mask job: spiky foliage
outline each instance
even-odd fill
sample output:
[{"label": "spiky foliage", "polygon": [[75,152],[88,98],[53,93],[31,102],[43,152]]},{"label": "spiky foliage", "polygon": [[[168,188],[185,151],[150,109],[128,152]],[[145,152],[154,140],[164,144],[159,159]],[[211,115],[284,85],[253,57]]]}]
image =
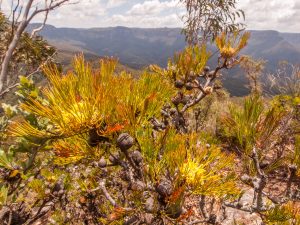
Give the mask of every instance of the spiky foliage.
[{"label": "spiky foliage", "polygon": [[169,175],[175,178],[174,187],[179,186],[187,188],[190,191],[195,194],[200,194],[216,196],[223,196],[227,194],[229,195],[238,193],[238,189],[234,186],[234,176],[230,176],[233,174],[224,174],[217,172],[226,169],[229,171],[233,164],[233,159],[232,155],[222,153],[217,146],[204,146],[196,133],[184,135],[180,135],[173,130],[167,130],[159,135],[154,143],[151,139],[151,133],[145,131],[140,133],[138,137],[144,157],[147,161],[149,173],[152,179],[159,180],[165,176],[166,168],[168,169]]},{"label": "spiky foliage", "polygon": [[[123,223],[138,216],[138,220],[144,221],[145,213],[151,214],[155,223],[155,218],[177,220],[184,223],[194,213],[183,214],[183,209],[188,202],[187,198],[196,198],[206,196],[213,206],[210,210],[217,210],[221,205],[214,205],[215,200],[231,199],[237,196],[240,191],[236,186],[233,171],[234,159],[232,155],[223,153],[217,145],[206,145],[207,140],[192,132],[183,132],[177,125],[176,117],[179,118],[179,110],[182,110],[181,119],[185,119],[184,112],[193,105],[187,106],[192,98],[186,102],[182,102],[182,107],[176,106],[175,115],[169,102],[176,93],[173,82],[180,79],[186,87],[185,94],[208,95],[209,82],[203,87],[189,87],[188,84],[194,81],[194,85],[202,83],[198,79],[201,73],[208,73],[209,69],[205,68],[209,55],[204,47],[189,47],[183,53],[176,55],[173,62],[169,61],[169,67],[165,70],[154,66],[156,73],[145,72],[136,80],[126,73],[115,74],[116,59],[108,58],[100,60],[100,69],[94,69],[80,57],[75,58],[72,70],[63,75],[54,64],[43,68],[48,81],[47,86],[39,91],[26,77],[21,77],[21,87],[17,94],[22,98],[20,108],[22,115],[10,122],[9,134],[17,143],[3,154],[1,165],[6,166],[4,183],[13,180],[27,182],[21,196],[17,190],[14,194],[15,198],[25,206],[20,213],[22,217],[31,213],[29,209],[37,204],[43,205],[50,201],[69,201],[65,205],[73,210],[79,204],[88,212],[84,213],[92,224],[99,220],[103,223],[116,222]],[[62,224],[67,221],[78,222],[82,213],[77,211],[72,214],[73,218],[63,219],[55,209],[51,217]],[[18,167],[18,160],[12,164],[8,152],[29,156],[22,167]],[[27,195],[31,190],[34,194],[31,200],[25,200],[22,196]],[[212,76],[208,75],[205,79],[211,80],[218,78],[215,71]],[[14,182],[8,186],[13,189]],[[47,167],[51,168],[47,173]]]},{"label": "spiky foliage", "polygon": [[174,58],[173,60],[169,60],[168,64],[168,68],[170,68],[169,73],[170,71],[169,77],[173,79],[179,79],[188,82],[188,80],[194,78],[192,77],[196,75],[202,73],[205,66],[210,56],[210,53],[206,51],[206,46],[198,47],[200,46],[194,46],[192,47],[187,47],[184,51],[179,54],[175,54]]},{"label": "spiky foliage", "polygon": [[295,65],[290,64],[287,62],[281,62],[280,66],[276,74],[270,75],[271,83],[271,93],[277,93],[278,95],[273,98],[272,103],[275,107],[281,108],[289,112],[290,119],[289,130],[285,133],[288,137],[293,143],[292,145],[294,149],[293,151],[289,151],[289,161],[292,173],[297,173],[299,177],[300,172],[299,155],[300,155],[299,148],[300,119],[300,112],[299,108],[300,102],[300,95],[299,90],[300,76],[299,67]]},{"label": "spiky foliage", "polygon": [[240,66],[246,73],[248,81],[249,82],[248,87],[252,93],[256,93],[257,94],[262,93],[262,87],[261,76],[265,66],[266,63],[267,62],[261,59],[257,60],[254,59],[250,56],[244,56],[242,61],[241,62]]},{"label": "spiky foliage", "polygon": [[237,55],[239,51],[245,47],[250,36],[250,33],[246,32],[239,36],[241,34],[237,32],[232,35],[233,34],[228,34],[224,33],[216,38],[216,45],[218,48],[222,57],[227,58],[231,58]]},{"label": "spiky foliage", "polygon": [[131,127],[133,134],[137,125],[142,125],[151,117],[159,112],[159,108],[163,105],[165,100],[172,92],[164,78],[156,75],[144,74],[139,80],[135,80],[128,74],[122,73],[118,76],[113,75],[116,64],[114,59],[101,60],[101,67],[99,71],[93,72],[90,66],[84,62],[83,57],[77,57],[74,62],[74,71],[71,71],[65,75],[61,75],[56,66],[46,67],[44,71],[50,85],[42,91],[45,101],[31,98],[21,106],[25,110],[49,121],[49,128],[44,130],[39,130],[31,125],[27,121],[18,122],[11,127],[12,134],[33,139],[45,139],[65,138],[70,137],[76,134],[82,134],[87,132],[92,129],[97,129],[98,133],[104,136],[108,136],[117,129],[117,131],[127,127]]},{"label": "spiky foliage", "polygon": [[230,112],[222,118],[222,121],[226,127],[225,131],[228,135],[236,138],[238,143],[241,147],[241,150],[247,155],[251,155],[251,152],[254,146],[256,146],[261,149],[265,149],[268,144],[273,141],[274,135],[279,127],[284,115],[284,111],[279,109],[275,107],[265,111],[264,103],[259,95],[254,95],[245,99],[242,107],[239,107],[232,105],[229,110]]},{"label": "spiky foliage", "polygon": [[[228,114],[222,118],[223,125],[225,125],[224,133],[230,138],[231,147],[237,149],[237,153],[241,156],[243,167],[241,171],[241,182],[254,188],[254,195],[252,205],[249,210],[254,210],[260,212],[267,211],[268,217],[267,221],[271,224],[280,224],[280,220],[284,224],[289,224],[291,221],[282,203],[288,200],[292,202],[297,199],[298,193],[293,184],[297,179],[297,161],[299,157],[299,153],[296,145],[294,144],[295,149],[290,148],[293,134],[290,129],[292,124],[292,116],[291,112],[284,108],[276,105],[269,105],[264,104],[263,100],[257,93],[245,98],[243,107],[231,107]],[[277,175],[279,179],[286,179],[285,183],[277,187],[282,190],[280,195],[270,188],[274,185],[278,185],[274,179]],[[271,200],[276,206],[275,208],[269,207],[265,198]],[[288,178],[279,173],[283,170],[288,171]],[[276,195],[276,198],[272,197]]]},{"label": "spiky foliage", "polygon": [[278,205],[273,209],[266,213],[265,214],[265,220],[266,224],[275,225],[287,225],[294,224],[296,225],[300,224],[300,207],[298,203],[293,202],[289,202],[285,204],[280,206]]},{"label": "spiky foliage", "polygon": [[222,87],[218,81],[218,77],[222,76],[221,71],[224,69],[228,69],[238,64],[241,60],[237,55],[247,42],[249,36],[246,32],[242,37],[237,47],[234,46],[237,36],[223,36],[216,40],[216,45],[220,39],[224,45],[222,48],[225,46],[234,50],[233,54],[227,55],[219,55],[218,60],[218,64],[216,68],[212,70],[209,66],[205,66],[211,55],[206,51],[206,47],[193,46],[189,47],[181,53],[175,56],[173,62],[169,61],[167,69],[163,70],[156,66],[152,66],[151,69],[157,73],[168,77],[178,91],[176,95],[172,97],[172,103],[175,108],[171,109],[163,109],[166,111],[170,111],[172,120],[177,129],[184,133],[188,132],[189,127],[188,120],[186,119],[188,111],[203,100],[206,97]]},{"label": "spiky foliage", "polygon": [[270,74],[268,77],[268,81],[265,86],[269,93],[273,95],[284,95],[289,96],[293,98],[298,97],[300,96],[300,68],[298,65],[294,65],[285,61],[284,61],[280,63],[278,68],[275,73]]},{"label": "spiky foliage", "polygon": [[[211,54],[207,51],[206,46],[198,47],[200,46],[190,46],[185,49],[181,52],[175,54],[173,59],[169,59],[167,69],[163,70],[159,67],[155,65],[150,65],[150,69],[157,73],[162,75],[168,77],[170,82],[174,82],[178,81],[182,82],[182,89],[186,83],[190,83],[194,81],[199,75],[203,73],[203,70],[207,63],[209,59]],[[191,92],[190,89],[187,93]]]}]

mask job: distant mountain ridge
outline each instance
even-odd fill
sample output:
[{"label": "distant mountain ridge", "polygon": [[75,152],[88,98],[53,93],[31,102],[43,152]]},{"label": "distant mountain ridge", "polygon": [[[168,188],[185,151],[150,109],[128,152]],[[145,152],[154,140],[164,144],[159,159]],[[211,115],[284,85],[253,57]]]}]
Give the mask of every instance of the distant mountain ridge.
[{"label": "distant mountain ridge", "polygon": [[[81,29],[75,28],[57,28],[51,25],[46,25],[40,34],[53,45],[63,52],[73,53],[82,52],[91,56],[114,56],[119,58],[120,63],[136,69],[142,68],[150,64],[157,64],[161,66],[165,66],[169,58],[173,56],[175,52],[182,50],[186,46],[185,39],[180,28],[138,28],[116,27]],[[282,33],[275,31],[268,30],[264,31],[250,30],[251,38],[248,45],[241,53],[250,55],[256,58],[261,58],[268,61],[266,70],[271,71],[275,70],[279,61],[285,60],[295,64],[300,64],[300,33]],[[225,87],[235,95],[241,95],[247,92],[244,87],[245,80],[238,71],[235,71],[233,77],[224,81]],[[38,25],[34,24],[29,27],[30,30]]]}]

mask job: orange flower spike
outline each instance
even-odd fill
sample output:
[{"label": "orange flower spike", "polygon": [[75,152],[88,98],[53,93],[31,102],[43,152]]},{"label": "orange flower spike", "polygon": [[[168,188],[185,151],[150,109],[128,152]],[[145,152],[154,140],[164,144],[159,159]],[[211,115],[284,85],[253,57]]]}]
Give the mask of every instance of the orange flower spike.
[{"label": "orange flower spike", "polygon": [[108,126],[105,132],[106,133],[112,133],[117,132],[123,129],[124,129],[124,125],[118,124],[112,126]]},{"label": "orange flower spike", "polygon": [[195,213],[193,209],[189,209],[186,213],[182,214],[177,220],[179,222],[183,221],[183,220],[187,219],[193,215],[195,215]]},{"label": "orange flower spike", "polygon": [[168,201],[172,203],[177,201],[181,196],[183,193],[185,189],[182,185],[181,187],[180,187],[175,191],[173,192],[171,196],[169,196]]}]

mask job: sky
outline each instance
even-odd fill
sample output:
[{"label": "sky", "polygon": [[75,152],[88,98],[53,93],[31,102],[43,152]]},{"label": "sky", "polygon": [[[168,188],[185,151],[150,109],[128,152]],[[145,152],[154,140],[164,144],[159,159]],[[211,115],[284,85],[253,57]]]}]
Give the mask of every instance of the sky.
[{"label": "sky", "polygon": [[[140,27],[182,27],[183,23],[181,18],[184,12],[184,8],[179,2],[179,0],[74,0],[80,3],[64,6],[52,12],[49,16],[48,23],[58,27],[72,27],[81,28],[100,27],[117,26]],[[244,9],[246,16],[245,22],[247,29],[264,30],[277,30],[283,32],[291,32],[300,33],[300,0],[237,0],[239,8]],[[12,0],[2,0],[2,8],[7,9]],[[37,22],[42,19],[39,18],[34,21]],[[43,2],[40,0],[34,0],[37,2]]]}]

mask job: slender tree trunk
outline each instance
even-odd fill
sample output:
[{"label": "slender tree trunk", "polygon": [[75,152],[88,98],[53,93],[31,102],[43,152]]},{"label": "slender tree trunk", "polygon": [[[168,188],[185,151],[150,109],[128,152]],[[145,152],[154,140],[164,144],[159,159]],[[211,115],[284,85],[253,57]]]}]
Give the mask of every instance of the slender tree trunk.
[{"label": "slender tree trunk", "polygon": [[26,26],[26,24],[20,24],[20,26],[16,33],[5,54],[3,58],[3,61],[1,66],[0,81],[0,92],[3,91],[4,87],[4,84],[7,78],[8,74],[9,64],[13,55],[14,50],[15,50],[20,39],[21,35],[24,30]]},{"label": "slender tree trunk", "polygon": [[6,87],[4,85],[8,75],[9,64],[20,39],[22,34],[24,31],[29,22],[27,18],[32,4],[33,2],[33,0],[31,0],[27,3],[23,18],[17,29],[16,33],[15,33],[13,38],[11,42],[8,47],[8,49],[5,54],[1,65],[0,82],[0,92],[4,90],[3,89]]}]

